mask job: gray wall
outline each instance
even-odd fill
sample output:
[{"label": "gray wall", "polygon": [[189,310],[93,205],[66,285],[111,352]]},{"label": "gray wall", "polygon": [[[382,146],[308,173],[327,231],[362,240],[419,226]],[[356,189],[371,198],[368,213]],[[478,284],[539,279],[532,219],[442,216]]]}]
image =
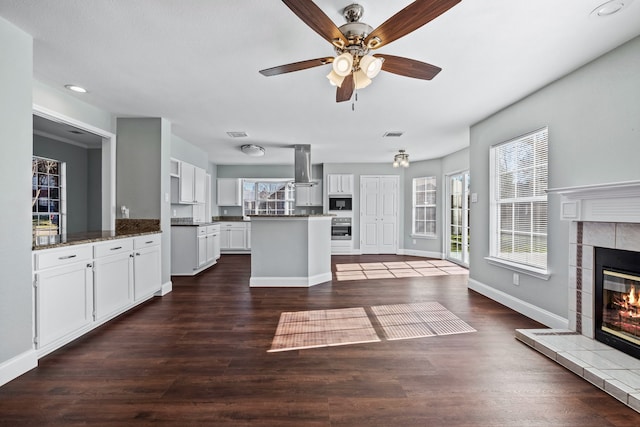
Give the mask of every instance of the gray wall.
[{"label": "gray wall", "polygon": [[[443,241],[443,210],[440,202],[444,200],[443,194],[445,190],[442,175],[442,159],[429,160],[416,162],[411,162],[410,167],[404,170],[404,190],[401,196],[401,204],[405,206],[404,214],[401,218],[405,225],[400,246],[405,249],[431,253],[434,257],[442,253]],[[436,212],[436,238],[415,238],[411,236],[412,228],[412,220],[413,178],[436,176],[436,193],[438,206]]]},{"label": "gray wall", "polygon": [[[6,362],[13,366],[15,361],[32,350],[33,307],[32,298],[31,258],[31,175],[32,139],[32,38],[0,17],[0,92],[2,99],[0,103],[0,146],[5,160],[0,170],[0,181],[2,185],[2,208],[0,212],[0,269],[2,276],[0,284],[0,367]],[[5,370],[0,370],[0,384],[12,379]],[[29,363],[20,365],[21,371],[29,369]],[[9,371],[16,373],[11,369],[5,367]]]},{"label": "gray wall", "polygon": [[88,189],[87,202],[88,206],[87,219],[87,226],[88,230],[102,230],[102,153],[102,149],[87,149],[88,161]]},{"label": "gray wall", "polygon": [[547,281],[524,275],[520,276],[520,286],[512,285],[512,271],[488,264],[484,258],[489,254],[489,152],[490,146],[544,126],[549,126],[549,188],[634,180],[640,179],[638,161],[640,154],[640,38],[636,38],[587,65],[471,127],[470,155],[471,191],[478,194],[478,202],[471,207],[471,228],[473,237],[471,241],[470,274],[471,279],[565,318],[568,312],[567,288],[569,223],[560,221],[559,196],[549,196],[548,265],[552,277]]},{"label": "gray wall", "polygon": [[160,219],[162,233],[162,280],[164,284],[170,282],[170,257],[171,253],[170,228],[170,182],[169,169],[171,149],[171,123],[161,118],[117,118],[117,136],[118,142],[116,176],[116,213],[120,217],[120,206],[125,205],[130,211],[130,218],[143,219]]},{"label": "gray wall", "polygon": [[[101,150],[89,150],[85,148],[37,135],[33,136],[33,147],[34,155],[54,159],[66,163],[67,203],[67,232],[72,233],[101,229]],[[92,224],[95,228],[91,228],[88,224]]]}]

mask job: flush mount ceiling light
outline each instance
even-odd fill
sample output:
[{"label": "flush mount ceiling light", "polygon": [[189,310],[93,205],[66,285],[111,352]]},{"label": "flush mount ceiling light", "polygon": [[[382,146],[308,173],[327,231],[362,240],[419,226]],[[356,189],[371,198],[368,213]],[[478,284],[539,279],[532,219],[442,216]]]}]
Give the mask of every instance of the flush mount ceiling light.
[{"label": "flush mount ceiling light", "polygon": [[87,93],[88,91],[84,88],[80,86],[71,84],[68,84],[64,86],[69,90],[79,93]]},{"label": "flush mount ceiling light", "polygon": [[336,55],[295,62],[258,71],[264,76],[273,76],[330,64],[332,68],[327,77],[331,85],[336,86],[336,102],[349,101],[357,90],[367,87],[381,70],[407,77],[425,80],[431,80],[440,72],[441,68],[427,63],[403,57],[384,54],[371,55],[370,51],[380,48],[410,33],[428,23],[458,4],[462,0],[417,0],[412,2],[375,29],[360,20],[365,10],[360,4],[350,4],[343,9],[343,16],[347,22],[339,27],[311,0],[283,0],[293,13],[312,29],[333,46]]},{"label": "flush mount ceiling light", "polygon": [[611,0],[602,4],[593,10],[590,15],[594,17],[605,17],[613,15],[619,12],[624,8],[629,6],[629,5],[634,0]]},{"label": "flush mount ceiling light", "polygon": [[406,151],[401,149],[394,157],[393,166],[395,168],[400,167],[400,166],[405,168],[409,167],[409,155],[405,152]]},{"label": "flush mount ceiling light", "polygon": [[241,151],[246,154],[250,156],[256,157],[263,156],[265,153],[265,149],[262,147],[257,145],[251,144],[241,145]]}]

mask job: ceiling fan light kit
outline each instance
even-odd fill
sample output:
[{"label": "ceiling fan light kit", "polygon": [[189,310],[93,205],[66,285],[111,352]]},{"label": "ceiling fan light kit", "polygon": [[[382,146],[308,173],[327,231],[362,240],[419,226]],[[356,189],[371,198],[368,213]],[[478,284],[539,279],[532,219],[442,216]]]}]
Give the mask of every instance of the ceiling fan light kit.
[{"label": "ceiling fan light kit", "polygon": [[431,81],[442,69],[430,64],[403,57],[381,54],[374,56],[369,54],[371,50],[377,49],[398,39],[423,26],[455,6],[460,0],[416,0],[374,29],[369,25],[360,21],[365,10],[360,4],[351,4],[343,9],[343,15],[347,23],[339,27],[311,0],[282,0],[304,23],[333,45],[336,56],[303,61],[260,70],[261,75],[270,76],[302,70],[332,63],[332,70],[327,76],[332,86],[337,86],[336,101],[343,102],[351,99],[354,91],[368,86],[381,70],[407,77]]}]

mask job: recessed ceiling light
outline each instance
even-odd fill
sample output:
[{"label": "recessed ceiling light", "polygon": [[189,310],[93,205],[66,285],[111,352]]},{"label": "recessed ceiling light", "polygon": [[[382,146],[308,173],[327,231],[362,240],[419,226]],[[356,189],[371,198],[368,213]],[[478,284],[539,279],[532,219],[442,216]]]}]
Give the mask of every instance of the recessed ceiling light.
[{"label": "recessed ceiling light", "polygon": [[84,88],[83,87],[71,84],[68,84],[64,87],[72,91],[79,93],[87,93],[88,91]]},{"label": "recessed ceiling light", "polygon": [[597,7],[591,12],[591,16],[599,17],[603,17],[610,16],[617,13],[630,4],[634,0],[611,0],[604,3]]},{"label": "recessed ceiling light", "polygon": [[383,137],[398,137],[402,136],[404,132],[400,131],[388,131],[383,134]]},{"label": "recessed ceiling light", "polygon": [[230,137],[235,138],[247,137],[248,136],[246,132],[240,131],[229,131],[231,132],[226,132]]}]

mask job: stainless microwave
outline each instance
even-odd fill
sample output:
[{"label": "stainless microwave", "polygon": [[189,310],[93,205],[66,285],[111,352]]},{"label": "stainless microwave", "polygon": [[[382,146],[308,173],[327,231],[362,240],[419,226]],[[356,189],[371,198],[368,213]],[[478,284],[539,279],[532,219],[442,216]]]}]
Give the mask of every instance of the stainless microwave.
[{"label": "stainless microwave", "polygon": [[329,196],[329,211],[352,211],[352,197],[333,197]]}]

